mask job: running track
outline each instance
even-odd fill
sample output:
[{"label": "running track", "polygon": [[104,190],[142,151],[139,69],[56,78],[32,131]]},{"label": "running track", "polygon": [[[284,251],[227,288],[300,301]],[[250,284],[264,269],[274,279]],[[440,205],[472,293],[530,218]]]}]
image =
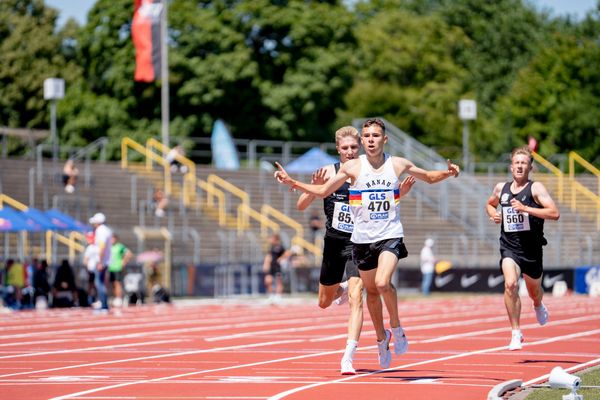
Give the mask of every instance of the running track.
[{"label": "running track", "polygon": [[126,308],[121,314],[95,315],[88,309],[31,311],[0,315],[0,399],[252,399],[312,399],[436,399],[485,400],[491,388],[507,380],[518,379],[530,384],[543,382],[552,368],[558,366],[574,371],[600,363],[600,300],[582,296],[544,299],[550,311],[551,322],[543,328],[537,325],[529,300],[523,299],[522,327],[526,341],[522,351],[510,352],[506,350],[510,334],[501,294],[447,298],[413,299],[400,301],[401,319],[409,340],[409,353],[393,358],[391,368],[378,371],[374,332],[365,307],[365,323],[354,365],[360,374],[348,377],[339,375],[339,363],[345,343],[347,306],[334,306],[326,310],[318,309],[315,300],[285,299],[280,305],[270,305],[261,300],[233,301],[205,301]]}]

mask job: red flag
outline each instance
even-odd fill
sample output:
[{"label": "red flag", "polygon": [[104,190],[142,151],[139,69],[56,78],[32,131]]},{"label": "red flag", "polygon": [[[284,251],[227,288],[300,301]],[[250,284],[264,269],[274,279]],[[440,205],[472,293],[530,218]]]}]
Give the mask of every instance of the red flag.
[{"label": "red flag", "polygon": [[163,9],[163,5],[161,0],[134,0],[134,13],[131,32],[133,41],[136,51],[136,66],[134,79],[137,81],[150,82],[159,79],[161,72],[161,29],[160,22]]}]

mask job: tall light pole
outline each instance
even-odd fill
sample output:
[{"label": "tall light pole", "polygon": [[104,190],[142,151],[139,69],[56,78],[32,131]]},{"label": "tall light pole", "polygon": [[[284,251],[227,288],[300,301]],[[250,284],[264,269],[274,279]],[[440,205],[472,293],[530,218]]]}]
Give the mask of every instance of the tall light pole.
[{"label": "tall light pole", "polygon": [[55,162],[58,158],[58,138],[56,124],[56,102],[64,97],[64,89],[65,87],[64,80],[59,78],[46,78],[43,83],[44,91],[44,100],[50,100],[51,126],[51,137],[53,160]]},{"label": "tall light pole", "polygon": [[463,168],[465,171],[469,171],[470,162],[469,155],[469,138],[468,121],[476,119],[477,115],[476,100],[466,100],[464,99],[459,101],[459,117],[463,122],[462,142],[463,146]]}]

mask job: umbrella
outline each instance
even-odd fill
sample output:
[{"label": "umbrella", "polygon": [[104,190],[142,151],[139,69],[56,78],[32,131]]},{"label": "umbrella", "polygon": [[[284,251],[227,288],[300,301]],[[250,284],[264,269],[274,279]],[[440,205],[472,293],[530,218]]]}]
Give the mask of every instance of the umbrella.
[{"label": "umbrella", "polygon": [[152,263],[160,261],[163,259],[163,253],[160,251],[154,250],[150,250],[152,251],[146,251],[141,253],[136,256],[136,261],[139,263]]},{"label": "umbrella", "polygon": [[32,231],[34,228],[27,224],[26,220],[20,213],[13,209],[5,206],[4,208],[0,209],[0,232]]},{"label": "umbrella", "polygon": [[51,209],[44,212],[51,220],[53,224],[57,226],[57,229],[62,230],[80,231],[84,232],[90,230],[89,226],[68,215],[63,213],[56,209]]}]

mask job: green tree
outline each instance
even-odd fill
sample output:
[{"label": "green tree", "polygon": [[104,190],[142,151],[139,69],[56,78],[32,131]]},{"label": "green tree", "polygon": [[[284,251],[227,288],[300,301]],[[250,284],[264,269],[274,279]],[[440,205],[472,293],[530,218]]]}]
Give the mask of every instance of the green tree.
[{"label": "green tree", "polygon": [[[54,77],[66,79],[67,84],[78,75],[78,68],[71,62],[67,61],[62,53],[63,48],[60,35],[55,33],[57,14],[53,9],[45,7],[42,0],[5,0],[0,3],[0,52],[2,59],[0,66],[0,126],[19,127],[42,129],[49,129],[49,118],[48,105],[43,96],[43,81],[47,78]],[[22,151],[23,147],[13,143],[11,151]]]},{"label": "green tree", "polygon": [[532,60],[529,65],[520,72],[510,91],[502,100],[499,108],[498,117],[509,127],[513,145],[525,142],[528,136],[536,137],[540,143],[540,153],[547,157],[557,153],[564,153],[570,150],[575,150],[585,157],[594,160],[600,152],[600,71],[597,66],[600,65],[600,47],[597,41],[578,36],[557,34]]},{"label": "green tree", "polygon": [[366,16],[356,31],[359,44],[357,55],[359,66],[354,85],[346,97],[346,109],[338,111],[339,123],[358,116],[382,116],[424,143],[435,146],[449,156],[455,157],[460,146],[460,127],[456,110],[458,101],[464,93],[463,82],[466,78],[466,71],[455,62],[455,58],[471,44],[460,30],[449,26],[438,16],[420,16],[411,12],[395,9],[384,9],[374,13],[370,10],[361,9]]}]

